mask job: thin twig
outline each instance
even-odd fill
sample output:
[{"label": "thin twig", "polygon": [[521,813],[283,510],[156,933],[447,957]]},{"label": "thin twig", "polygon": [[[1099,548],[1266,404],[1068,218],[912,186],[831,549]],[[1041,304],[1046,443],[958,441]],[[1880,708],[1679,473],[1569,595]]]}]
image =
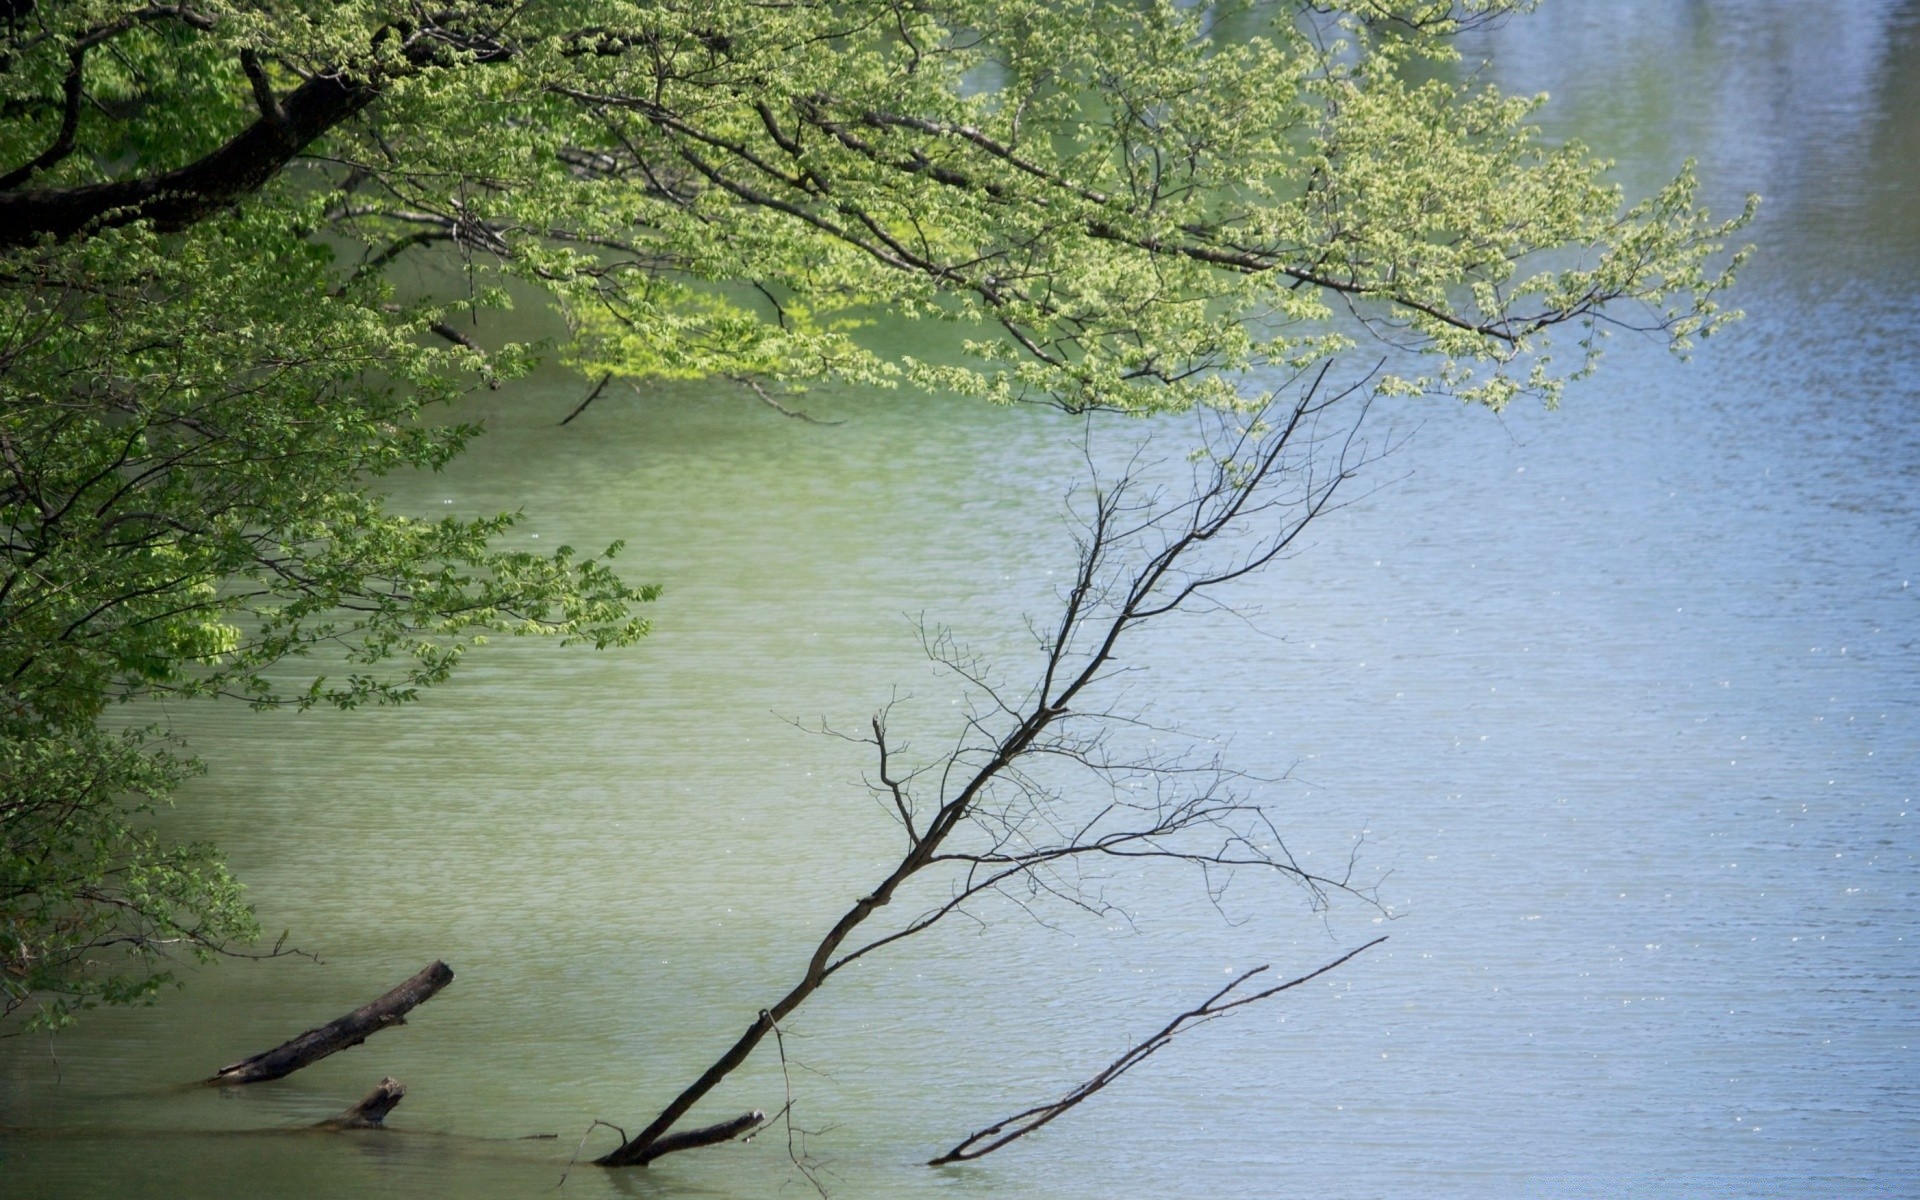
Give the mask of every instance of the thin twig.
[{"label": "thin twig", "polygon": [[609,1122],[596,1118],[590,1123],[577,1144],[562,1175],[551,1190],[557,1190],[563,1187],[574,1166],[578,1164],[578,1156],[594,1129],[598,1127],[604,1127],[614,1130],[625,1143],[628,1136],[624,1128]]},{"label": "thin twig", "polygon": [[728,378],[748,389],[764,403],[784,416],[811,424],[827,426],[835,426],[844,424],[845,420],[821,420],[801,410],[788,408],[782,404],[758,381],[749,376],[728,374]]},{"label": "thin twig", "polygon": [[[808,1158],[795,1145],[796,1130],[792,1120],[792,1112],[795,1104],[789,1070],[789,1061],[784,1048],[784,1034],[778,1023],[773,1020],[770,1013],[762,1013],[772,1026],[779,1058],[785,1096],[785,1103],[777,1119],[782,1119],[785,1128],[787,1154],[791,1163],[816,1191],[822,1200],[826,1200],[828,1193],[811,1168]],[[800,1130],[801,1137],[805,1137],[805,1130]]]},{"label": "thin twig", "polygon": [[598,398],[613,376],[612,371],[605,372],[598,382],[588,395],[559,424],[563,427],[569,424],[582,413]]}]

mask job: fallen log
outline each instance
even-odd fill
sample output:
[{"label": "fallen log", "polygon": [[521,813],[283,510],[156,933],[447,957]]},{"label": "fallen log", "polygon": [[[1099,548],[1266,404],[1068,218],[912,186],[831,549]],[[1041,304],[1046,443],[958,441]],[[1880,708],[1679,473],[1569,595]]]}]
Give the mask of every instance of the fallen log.
[{"label": "fallen log", "polygon": [[597,1166],[643,1166],[667,1154],[731,1140],[753,1129],[765,1121],[764,1112],[754,1110],[727,1121],[695,1129],[665,1134],[642,1146],[627,1143],[595,1161]]},{"label": "fallen log", "polygon": [[281,1078],[336,1052],[358,1045],[371,1035],[393,1025],[403,1024],[406,1013],[429,999],[453,980],[453,971],[438,960],[409,979],[373,1001],[325,1025],[307,1031],[277,1047],[222,1068],[204,1082],[221,1086],[253,1083]]},{"label": "fallen log", "polygon": [[381,1129],[386,1115],[401,1101],[405,1094],[405,1085],[390,1077],[384,1077],[367,1096],[343,1112],[319,1123],[319,1128],[336,1129]]}]

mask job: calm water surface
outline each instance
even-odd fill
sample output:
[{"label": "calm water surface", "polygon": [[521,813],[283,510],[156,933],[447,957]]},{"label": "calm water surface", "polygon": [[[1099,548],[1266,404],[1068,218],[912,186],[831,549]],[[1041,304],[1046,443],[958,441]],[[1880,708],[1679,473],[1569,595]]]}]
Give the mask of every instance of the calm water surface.
[{"label": "calm water surface", "polygon": [[[1246,892],[1231,927],[1179,877],[1138,884],[1135,930],[1087,919],[946,930],[840,978],[795,1019],[798,1111],[836,1197],[1920,1195],[1920,832],[1920,4],[1890,0],[1561,0],[1471,45],[1504,87],[1553,92],[1547,126],[1618,155],[1622,179],[1644,191],[1694,152],[1717,207],[1766,194],[1740,326],[1688,366],[1628,344],[1557,413],[1474,414],[1435,402],[1386,415],[1415,436],[1367,500],[1318,525],[1312,546],[1249,592],[1268,637],[1226,621],[1167,626],[1138,649],[1161,711],[1230,740],[1235,763],[1296,778],[1275,794],[1295,850],[1323,863],[1359,838],[1398,920],[1349,902],[1318,918],[1289,898]],[[802,426],[723,389],[680,387],[605,399],[567,430],[554,425],[583,389],[555,374],[485,400],[493,432],[452,476],[402,483],[399,501],[424,513],[525,507],[528,546],[628,539],[628,574],[667,584],[652,638],[617,655],[498,643],[417,708],[296,718],[192,706],[172,713],[212,768],[183,798],[174,824],[225,846],[269,925],[327,959],[218,967],[154,1010],[101,1014],[61,1041],[0,1047],[0,1193],[9,1197],[545,1195],[592,1117],[637,1125],[752,1018],[892,848],[850,747],[797,732],[789,719],[858,723],[898,685],[918,696],[921,727],[937,731],[952,685],[928,675],[904,613],[948,622],[988,649],[1011,647],[1063,564],[1057,497],[1076,469],[1066,423],[915,397],[819,394],[807,403],[843,426]],[[937,1172],[914,1165],[975,1127],[1059,1091],[1239,968],[1309,966],[1385,929],[1389,945],[1282,1002],[1192,1035],[1067,1120],[978,1166]],[[359,1003],[438,956],[460,977],[409,1025],[280,1083],[226,1095],[177,1085]],[[804,1196],[776,1135],[627,1173],[576,1170],[565,1196]],[[339,1109],[389,1072],[412,1088],[389,1136],[285,1133]],[[784,1103],[777,1065],[757,1060],[711,1101],[715,1114]]]}]

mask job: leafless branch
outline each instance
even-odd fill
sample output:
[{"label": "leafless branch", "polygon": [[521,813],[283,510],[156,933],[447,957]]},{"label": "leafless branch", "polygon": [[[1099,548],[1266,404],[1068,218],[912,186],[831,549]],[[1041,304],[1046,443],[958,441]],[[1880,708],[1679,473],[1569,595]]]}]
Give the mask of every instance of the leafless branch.
[{"label": "leafless branch", "polygon": [[1267,964],[1244,973],[1197,1006],[1176,1016],[1153,1034],[1129,1049],[1098,1073],[1055,1101],[1027,1109],[974,1133],[926,1165],[937,1166],[978,1159],[1042,1127],[1096,1094],[1187,1030],[1306,983],[1337,968],[1358,955],[1388,939],[1382,935],[1311,972],[1257,992],[1228,999],[1236,990],[1271,967]]},{"label": "leafless branch", "polygon": [[613,376],[613,372],[609,371],[604,373],[593,389],[589,393],[559,424],[564,427],[579,416],[598,398]]},{"label": "leafless branch", "polygon": [[787,407],[771,394],[759,380],[747,375],[729,375],[728,378],[744,387],[755,395],[761,402],[784,416],[811,424],[822,425],[839,425],[845,422],[837,420],[821,420],[803,411]]},{"label": "leafless branch", "polygon": [[[1127,670],[1120,651],[1141,627],[1181,611],[1206,611],[1224,603],[1225,589],[1285,555],[1359,468],[1384,452],[1363,437],[1370,377],[1336,390],[1323,369],[1301,382],[1297,398],[1254,414],[1210,414],[1181,489],[1166,482],[1179,468],[1137,449],[1113,476],[1087,451],[1092,483],[1069,499],[1077,518],[1077,562],[1054,621],[1040,630],[1040,660],[1023,692],[1000,687],[987,665],[962,652],[947,631],[922,631],[929,655],[985,697],[965,714],[948,753],[916,767],[902,763],[883,709],[870,724],[879,777],[868,784],[908,834],[899,862],[826,931],[788,992],[760,1011],[733,1045],[640,1131],[598,1162],[607,1166],[639,1165],[653,1158],[679,1119],[740,1065],[834,974],[869,954],[915,935],[992,894],[1045,921],[1043,905],[1111,914],[1098,864],[1156,863],[1197,869],[1207,897],[1217,905],[1235,875],[1254,871],[1299,887],[1316,910],[1341,893],[1378,905],[1350,858],[1338,875],[1310,869],[1291,853],[1248,778],[1194,747],[1123,744],[1147,726],[1109,695]],[[895,899],[923,895],[920,915],[875,935],[864,928]],[[1205,1019],[1238,1005],[1221,993],[1185,1020]]]},{"label": "leafless branch", "polygon": [[787,1053],[785,1047],[785,1034],[775,1022],[772,1028],[779,1058],[786,1103],[775,1117],[783,1123],[786,1136],[786,1149],[789,1160],[823,1200],[827,1199],[828,1191],[818,1177],[818,1165],[804,1149],[804,1139],[809,1132],[793,1125],[793,1112],[795,1103]]}]

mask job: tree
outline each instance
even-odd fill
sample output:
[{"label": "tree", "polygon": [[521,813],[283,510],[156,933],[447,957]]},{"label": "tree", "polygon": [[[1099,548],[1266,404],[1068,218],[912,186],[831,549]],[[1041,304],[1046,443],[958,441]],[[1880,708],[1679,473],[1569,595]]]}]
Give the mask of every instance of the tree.
[{"label": "tree", "polygon": [[[763,1008],[735,1042],[642,1128],[596,1162],[609,1167],[644,1165],[663,1154],[724,1141],[758,1124],[754,1113],[700,1129],[673,1132],[683,1118],[838,973],[996,897],[1026,909],[1058,901],[1105,917],[1118,909],[1103,896],[1105,865],[1195,867],[1216,902],[1236,872],[1276,878],[1300,888],[1316,909],[1338,892],[1373,899],[1349,862],[1339,873],[1316,873],[1292,856],[1254,781],[1234,771],[1217,753],[1197,754],[1205,740],[1153,720],[1129,691],[1123,651],[1148,625],[1229,604],[1223,593],[1284,555],[1362,466],[1382,451],[1362,437],[1367,381],[1330,389],[1325,367],[1304,379],[1292,401],[1208,422],[1185,487],[1168,487],[1162,465],[1136,455],[1111,479],[1089,453],[1090,485],[1078,497],[1077,559],[1052,623],[1033,628],[1038,660],[1024,684],[1008,685],[1001,670],[962,649],[944,629],[923,631],[928,656],[969,690],[967,714],[948,751],[918,764],[902,756],[883,708],[860,740],[873,751],[871,791],[901,832],[899,860],[827,929],[789,989]],[[1183,1025],[1227,1010],[1203,1008],[1175,1021],[1162,1040]],[[910,918],[887,921],[896,901],[919,908]]]},{"label": "tree", "polygon": [[[643,632],[633,607],[651,596],[592,560],[499,553],[489,542],[509,520],[424,523],[386,512],[372,486],[384,472],[442,465],[475,429],[428,420],[428,409],[519,371],[530,351],[469,333],[515,280],[558,308],[571,330],[559,356],[601,379],[726,375],[762,390],[825,378],[1129,412],[1247,404],[1262,372],[1309,370],[1373,340],[1391,360],[1378,391],[1447,392],[1496,407],[1525,392],[1547,398],[1591,367],[1608,327],[1638,330],[1681,350],[1728,319],[1715,300],[1732,275],[1709,260],[1732,228],[1696,207],[1691,171],[1631,206],[1582,146],[1547,146],[1526,122],[1539,101],[1449,79],[1452,31],[1530,7],[1530,0],[1305,0],[1191,9],[1153,0],[796,0],[524,0],[136,3],[126,0],[11,1],[0,22],[0,500],[6,535],[0,601],[0,707],[9,741],[109,754],[90,731],[106,702],[156,691],[233,694],[264,705],[401,701],[444,676],[470,641],[498,629],[624,644]],[[88,930],[88,904],[132,904],[149,925],[204,911],[208,946],[244,928],[244,909],[223,877],[138,899],[105,876],[70,894],[42,889],[48,834],[12,814],[64,809],[9,807],[1,856],[15,874],[0,924],[10,1003],[46,986],[58,929]],[[887,358],[859,336],[877,312],[955,326],[952,360]],[[417,257],[458,266],[452,291],[397,294],[388,269]],[[84,790],[94,806],[153,791],[131,777]],[[286,683],[286,663],[314,655],[315,679]],[[1564,365],[1549,344],[1563,326],[1575,341]]]},{"label": "tree", "polygon": [[[8,387],[0,432],[6,571],[0,578],[0,829],[0,1007],[9,1012],[41,995],[40,1021],[59,1024],[78,1004],[152,996],[166,945],[213,950],[255,932],[238,887],[208,848],[166,848],[128,819],[121,797],[162,804],[187,763],[139,752],[149,735],[108,736],[94,726],[109,700],[154,694],[239,696],[261,706],[399,702],[448,674],[466,642],[487,631],[536,632],[620,645],[644,631],[630,606],[651,596],[564,547],[547,557],[490,550],[487,541],[513,519],[420,521],[384,513],[365,481],[398,468],[438,467],[473,433],[467,426],[422,424],[421,409],[454,393],[448,353],[419,350],[377,306],[332,303],[289,314],[280,300],[289,290],[333,288],[321,249],[283,237],[276,254],[249,258],[277,234],[245,219],[228,225],[213,252],[205,238],[164,246],[143,228],[107,230],[80,243],[14,256],[15,322],[0,339],[0,367]],[[316,654],[329,669],[290,685],[278,664]],[[87,966],[115,946],[130,975]]]}]

